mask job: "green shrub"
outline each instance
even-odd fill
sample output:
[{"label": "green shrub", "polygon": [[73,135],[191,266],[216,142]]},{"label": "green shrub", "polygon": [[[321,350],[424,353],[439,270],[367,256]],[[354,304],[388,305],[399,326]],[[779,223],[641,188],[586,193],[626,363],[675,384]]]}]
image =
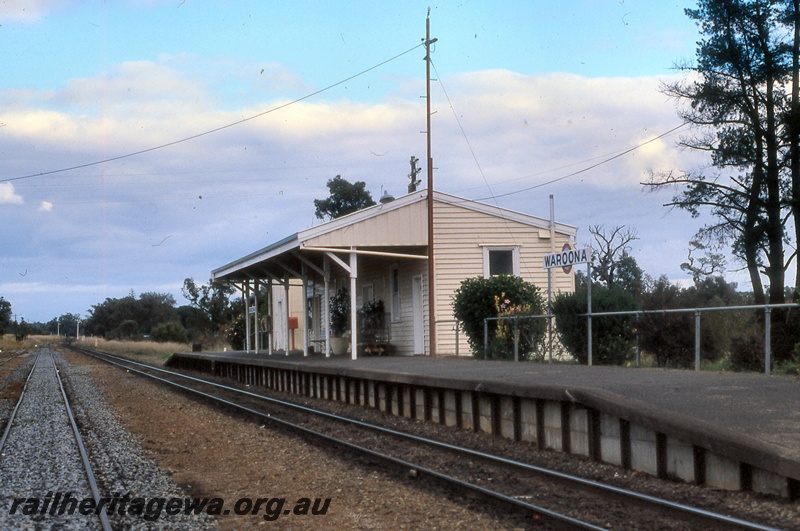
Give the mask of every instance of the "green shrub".
[{"label": "green shrub", "polygon": [[162,343],[168,342],[187,343],[188,341],[188,335],[186,330],[180,323],[173,321],[155,325],[151,332],[151,337],[154,341]]},{"label": "green shrub", "polygon": [[[695,315],[693,311],[666,313],[648,313],[641,316],[638,326],[640,333],[640,347],[654,356],[658,367],[693,367],[695,359]],[[741,296],[735,290],[735,284],[728,283],[721,277],[700,278],[692,287],[681,289],[678,285],[670,283],[666,277],[661,277],[642,297],[641,306],[643,310],[689,309],[694,308],[731,306],[741,304]],[[709,311],[701,313],[701,324],[700,359],[709,362],[716,362],[733,349],[732,339],[754,324],[751,320],[751,313],[742,311]]]},{"label": "green shrub", "polygon": [[[572,293],[560,293],[553,299],[552,311],[556,318],[556,326],[561,342],[573,356],[582,364],[588,364],[587,309],[587,289],[583,287]],[[593,318],[593,334],[592,338],[593,364],[612,365],[620,365],[633,357],[635,350],[635,342],[631,326],[634,316],[599,316]],[[592,312],[607,312],[631,310],[637,309],[635,295],[617,288],[610,289],[603,286],[592,286]]]},{"label": "green shrub", "polygon": [[[484,319],[500,317],[521,317],[544,314],[544,300],[538,287],[516,276],[500,275],[487,278],[477,277],[464,280],[454,296],[453,300],[454,316],[458,319],[466,334],[474,356],[486,359],[514,359],[514,320],[488,321],[488,348],[484,349]],[[540,346],[545,333],[546,325],[545,319],[519,319],[516,324],[520,339],[519,344],[520,359],[530,359]]]},{"label": "green shrub", "polygon": [[117,327],[106,334],[106,339],[127,339],[129,340],[140,339],[139,326],[135,320],[124,320]]},{"label": "green shrub", "polygon": [[765,344],[763,327],[750,327],[735,334],[732,342],[731,355],[730,353],[732,367],[736,370],[751,371],[759,372],[764,370],[765,358]]},{"label": "green shrub", "polygon": [[330,298],[329,305],[330,331],[332,336],[339,337],[345,333],[350,331],[351,321],[351,314],[350,295],[347,288],[342,287]]}]

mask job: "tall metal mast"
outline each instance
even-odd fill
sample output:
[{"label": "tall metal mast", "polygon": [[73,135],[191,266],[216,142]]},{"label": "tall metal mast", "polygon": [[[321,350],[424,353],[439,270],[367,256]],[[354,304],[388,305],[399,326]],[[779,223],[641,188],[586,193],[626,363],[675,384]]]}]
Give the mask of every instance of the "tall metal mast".
[{"label": "tall metal mast", "polygon": [[431,63],[430,46],[438,40],[430,38],[430,8],[429,6],[426,21],[426,32],[425,43],[426,54],[425,58],[426,64],[426,89],[427,111],[427,186],[428,250],[428,294],[429,316],[429,332],[430,356],[436,355],[436,336],[435,287],[434,277],[435,273],[434,262],[434,236],[433,213],[433,196],[434,192],[433,179],[433,161],[431,151],[431,98],[430,83],[431,79],[430,70]]}]

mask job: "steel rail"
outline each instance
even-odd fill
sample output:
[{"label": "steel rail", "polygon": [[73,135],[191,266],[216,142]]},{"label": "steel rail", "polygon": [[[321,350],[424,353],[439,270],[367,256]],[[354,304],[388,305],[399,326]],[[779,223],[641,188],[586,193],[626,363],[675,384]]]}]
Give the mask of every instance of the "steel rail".
[{"label": "steel rail", "polygon": [[[177,388],[203,397],[299,432],[351,450],[431,477],[451,485],[455,485],[500,502],[531,512],[537,517],[545,517],[561,525],[567,525],[572,528],[599,531],[605,528],[553,511],[454,477],[400,458],[376,451],[288,421],[267,413],[246,406],[146,372],[102,357],[97,351],[90,352],[79,348],[71,347],[80,352],[105,362],[164,383]],[[159,369],[165,372],[178,376],[182,375]],[[144,364],[133,363],[151,368],[155,367]],[[199,380],[203,383],[212,383]]]},{"label": "steel rail", "polygon": [[101,497],[93,471],[81,435],[74,417],[72,409],[61,379],[60,373],[54,358],[52,358],[54,371],[64,402],[66,410],[81,457],[84,468],[96,506],[100,508],[98,515],[104,531],[113,531],[107,514],[105,508],[100,506]]},{"label": "steel rail", "polygon": [[0,366],[1,366],[15,358],[26,352],[24,349],[23,351],[19,352],[16,353],[5,359],[1,361],[0,362]]},{"label": "steel rail", "polygon": [[18,400],[9,417],[2,436],[0,439],[0,456],[2,455],[2,451],[4,447],[19,408],[22,402],[28,387],[29,382],[38,362],[39,356],[38,352],[32,367],[28,375]]},{"label": "steel rail", "polygon": [[[709,520],[719,524],[732,525],[740,528],[764,531],[774,531],[775,528],[655,497],[649,495],[557,471],[447,443],[342,416],[275,398],[183,374],[98,351],[73,347],[97,358],[119,366],[123,365],[102,359],[104,356],[151,370],[179,377],[188,380],[312,414],[329,419],[344,422],[378,432],[404,438],[412,441],[482,459],[498,464],[510,466],[575,485],[633,500],[659,508],[665,508],[682,514]],[[122,367],[132,370],[130,367]]]}]

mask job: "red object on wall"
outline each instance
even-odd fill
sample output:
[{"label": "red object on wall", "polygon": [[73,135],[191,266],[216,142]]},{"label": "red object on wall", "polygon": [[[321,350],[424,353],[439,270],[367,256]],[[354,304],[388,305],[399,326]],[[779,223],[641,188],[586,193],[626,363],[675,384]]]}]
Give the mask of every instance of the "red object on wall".
[{"label": "red object on wall", "polygon": [[299,322],[298,317],[294,316],[290,316],[289,319],[289,329],[298,329],[299,327]]}]

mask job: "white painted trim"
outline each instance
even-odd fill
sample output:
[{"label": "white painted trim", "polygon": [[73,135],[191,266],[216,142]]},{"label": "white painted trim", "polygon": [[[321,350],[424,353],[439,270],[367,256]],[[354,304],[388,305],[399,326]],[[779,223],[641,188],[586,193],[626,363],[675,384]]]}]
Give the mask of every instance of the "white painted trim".
[{"label": "white painted trim", "polygon": [[489,256],[491,251],[512,251],[512,263],[513,275],[520,276],[520,245],[482,245],[481,246],[483,250],[483,272],[484,278],[489,278],[490,274],[489,269],[490,262],[489,261]]}]

